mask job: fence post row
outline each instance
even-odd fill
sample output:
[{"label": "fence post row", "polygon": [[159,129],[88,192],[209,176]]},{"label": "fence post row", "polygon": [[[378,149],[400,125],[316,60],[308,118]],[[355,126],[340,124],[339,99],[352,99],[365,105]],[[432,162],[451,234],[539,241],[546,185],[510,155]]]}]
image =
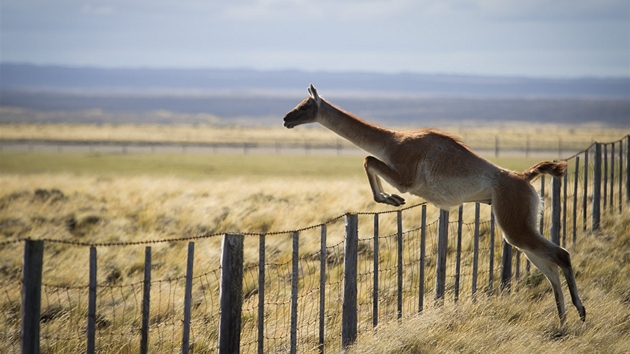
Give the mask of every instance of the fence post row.
[{"label": "fence post row", "polygon": [[243,235],[231,234],[227,234],[223,236],[221,258],[221,273],[219,297],[220,309],[219,328],[218,349],[219,353],[239,353],[241,324],[242,298],[243,262],[243,245],[244,239]]}]

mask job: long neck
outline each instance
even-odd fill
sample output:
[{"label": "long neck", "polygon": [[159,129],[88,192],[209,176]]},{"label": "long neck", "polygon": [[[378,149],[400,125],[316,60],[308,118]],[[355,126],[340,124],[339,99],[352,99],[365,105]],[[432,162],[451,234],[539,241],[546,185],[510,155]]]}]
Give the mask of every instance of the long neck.
[{"label": "long neck", "polygon": [[321,103],[317,120],[320,124],[344,138],[348,140],[365,151],[378,157],[382,157],[385,153],[385,148],[392,145],[396,132],[365,121],[360,118],[346,112],[322,100]]}]

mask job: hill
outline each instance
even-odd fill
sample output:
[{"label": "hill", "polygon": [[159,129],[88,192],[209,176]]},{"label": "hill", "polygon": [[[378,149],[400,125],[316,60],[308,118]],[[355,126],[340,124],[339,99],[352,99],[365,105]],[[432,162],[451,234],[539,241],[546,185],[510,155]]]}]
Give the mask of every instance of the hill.
[{"label": "hill", "polygon": [[[87,111],[96,109],[108,112],[146,112],[165,111],[186,114],[209,114],[219,117],[228,123],[237,121],[260,124],[277,124],[280,118],[306,95],[306,86],[312,82],[329,101],[347,110],[371,120],[390,125],[417,126],[442,122],[483,121],[488,122],[511,121],[569,123],[574,124],[598,122],[613,126],[628,127],[630,122],[630,78],[588,78],[560,79],[509,77],[484,77],[449,75],[310,72],[292,71],[219,70],[211,69],[128,69],[80,68],[2,63],[0,67],[0,106],[18,108],[41,112]],[[55,121],[74,122],[76,115],[55,115],[55,119],[35,114],[17,117],[5,112],[0,119],[1,123]],[[174,123],[141,115],[135,123]],[[107,123],[112,121],[96,121],[92,123]]]}]

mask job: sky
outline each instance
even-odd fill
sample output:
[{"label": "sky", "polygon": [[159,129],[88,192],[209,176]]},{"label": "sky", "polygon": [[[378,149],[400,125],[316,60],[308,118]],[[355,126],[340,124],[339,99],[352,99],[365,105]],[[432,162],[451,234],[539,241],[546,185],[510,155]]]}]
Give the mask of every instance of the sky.
[{"label": "sky", "polygon": [[630,0],[378,0],[370,1],[348,0],[159,0],[2,0],[0,7],[0,58],[2,62],[73,66],[165,68],[217,68],[271,70],[336,71],[514,76],[554,78],[630,76]]}]

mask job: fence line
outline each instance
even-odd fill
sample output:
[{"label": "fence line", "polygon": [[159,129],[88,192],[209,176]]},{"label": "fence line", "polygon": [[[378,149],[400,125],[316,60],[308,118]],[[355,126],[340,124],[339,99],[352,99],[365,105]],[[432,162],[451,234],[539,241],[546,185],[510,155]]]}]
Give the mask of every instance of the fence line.
[{"label": "fence line", "polygon": [[[312,142],[303,140],[287,141],[268,140],[207,142],[186,140],[165,142],[133,140],[92,140],[52,139],[0,139],[0,151],[6,148],[31,151],[38,150],[50,150],[60,153],[66,151],[109,152],[119,152],[125,154],[132,151],[154,153],[158,150],[183,153],[196,152],[208,152],[212,153],[229,152],[247,154],[258,151],[274,154],[291,153],[301,153],[308,155],[314,152],[341,155],[360,153],[360,149],[349,143],[341,140]],[[493,139],[467,139],[469,145],[476,151],[497,157],[517,153],[529,157],[533,154],[552,154],[559,157],[568,152],[580,154],[585,141],[564,141],[559,136],[556,141],[549,139],[533,139],[528,136],[523,140],[502,138],[497,134]]]},{"label": "fence line", "polygon": [[[474,297],[480,291],[489,295],[511,290],[513,280],[521,278],[521,255],[505,242],[497,243],[494,217],[488,207],[475,204],[473,222],[468,207],[460,207],[453,222],[448,211],[440,211],[437,220],[427,220],[427,205],[423,203],[381,213],[347,213],[323,223],[295,230],[263,233],[206,234],[183,238],[135,242],[89,243],[50,239],[39,240],[21,239],[0,243],[1,248],[24,242],[23,280],[4,283],[3,288],[0,346],[3,352],[18,352],[18,345],[24,352],[63,350],[92,352],[117,351],[123,348],[140,348],[140,352],[259,352],[329,350],[351,345],[359,332],[371,330],[380,324],[420,313],[426,308],[426,298],[433,292],[434,306],[443,306],[448,295],[455,302],[465,296]],[[630,201],[630,135],[610,143],[595,143],[586,150],[567,159],[573,172],[563,178],[541,179],[540,190],[544,204],[550,212],[541,216],[541,233],[566,248],[568,233],[572,244],[576,244],[578,230],[599,230],[602,213],[621,212]],[[88,286],[49,284],[41,279],[42,259],[46,245],[61,247],[68,245],[89,248]],[[119,284],[120,275],[111,270],[104,280],[97,284],[97,248],[145,246],[144,280],[139,283]],[[175,247],[187,241],[186,275],[159,280],[151,280],[151,269],[162,266],[152,255],[151,246]],[[222,237],[221,266],[194,276],[195,243],[210,242]],[[266,242],[270,238],[290,237],[293,251],[289,257],[274,254]],[[257,241],[249,246],[258,248],[258,260],[243,259],[243,251],[248,240]],[[319,248],[311,250],[301,246],[311,233],[319,234]],[[415,226],[403,228],[403,214],[415,213],[418,208],[422,214],[413,216]],[[368,224],[359,221],[372,216],[372,237],[358,237],[370,234]],[[337,232],[340,219],[345,219],[345,232],[341,237]],[[10,291],[22,287],[22,300],[18,301]],[[499,272],[499,288],[494,286],[494,272]],[[495,265],[494,256],[501,251],[501,262]],[[11,313],[20,308],[20,321]],[[525,274],[530,272],[526,261]],[[385,222],[395,216],[395,222]]]}]

